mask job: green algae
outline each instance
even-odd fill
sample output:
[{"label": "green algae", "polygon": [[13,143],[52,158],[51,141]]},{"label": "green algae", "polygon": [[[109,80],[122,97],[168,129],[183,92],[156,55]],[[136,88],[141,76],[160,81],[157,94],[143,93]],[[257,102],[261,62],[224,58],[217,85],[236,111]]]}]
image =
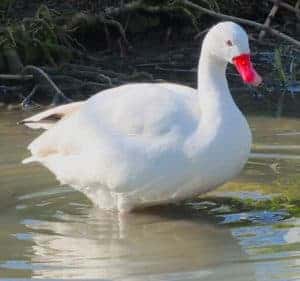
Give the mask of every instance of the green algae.
[{"label": "green algae", "polygon": [[[246,199],[231,197],[223,196],[225,197],[219,196],[215,196],[207,195],[199,198],[199,202],[205,201],[214,202],[218,206],[229,206],[229,211],[220,213],[231,213],[242,212],[264,210],[273,211],[286,210],[292,214],[297,213],[297,209],[299,211],[295,205],[294,201],[290,201],[285,197],[277,196],[271,199],[265,200],[257,200],[248,198]],[[215,209],[211,209],[213,213]]]},{"label": "green algae", "polygon": [[[263,210],[270,211],[287,211],[291,216],[300,217],[300,176],[296,175],[292,176],[279,178],[269,183],[249,182],[237,181],[228,183],[218,189],[218,192],[212,192],[198,198],[198,203],[202,203],[206,206],[205,202],[211,202],[215,204],[210,208],[206,207],[211,213],[224,213],[222,214],[240,212],[259,211]],[[243,198],[243,191],[251,192],[255,192],[262,195],[261,198]],[[226,194],[231,192],[235,192],[237,196],[229,196]],[[268,195],[267,199],[264,195]]]},{"label": "green algae", "polygon": [[278,245],[274,245],[265,247],[255,248],[255,249],[257,253],[266,254],[271,254],[284,252],[288,252],[295,251],[300,248],[300,242],[296,242],[294,243],[282,244]]},{"label": "green algae", "polygon": [[277,223],[279,224],[275,224],[273,227],[273,228],[280,229],[289,229],[295,227],[299,227],[300,225],[299,225],[292,223]]}]

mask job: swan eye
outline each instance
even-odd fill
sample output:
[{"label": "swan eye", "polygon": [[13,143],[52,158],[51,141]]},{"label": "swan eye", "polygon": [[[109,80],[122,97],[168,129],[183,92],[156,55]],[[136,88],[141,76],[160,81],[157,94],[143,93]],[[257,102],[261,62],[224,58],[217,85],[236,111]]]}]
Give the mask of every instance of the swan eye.
[{"label": "swan eye", "polygon": [[227,40],[226,43],[226,45],[231,47],[232,45],[233,47],[233,44],[231,40]]}]

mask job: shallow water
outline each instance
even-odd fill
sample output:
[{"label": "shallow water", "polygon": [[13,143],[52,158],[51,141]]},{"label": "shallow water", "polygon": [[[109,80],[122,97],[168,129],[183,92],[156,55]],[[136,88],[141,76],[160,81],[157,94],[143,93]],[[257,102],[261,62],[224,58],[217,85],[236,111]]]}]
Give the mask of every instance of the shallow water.
[{"label": "shallow water", "polygon": [[[227,213],[219,209],[209,214],[200,210],[197,201],[182,205],[157,208],[138,214],[120,215],[95,209],[83,195],[67,187],[60,187],[50,173],[36,165],[21,166],[20,162],[27,154],[25,147],[37,133],[15,125],[17,120],[22,119],[24,114],[13,112],[0,112],[0,226],[0,278],[41,278],[52,279],[75,278],[91,278],[107,280],[231,280],[300,280],[300,219],[293,217],[289,218],[285,210],[261,211]],[[249,119],[254,135],[253,155],[243,173],[239,178],[218,190],[215,194],[260,200],[282,193],[299,199],[300,171],[300,119],[275,119],[259,117]]]}]

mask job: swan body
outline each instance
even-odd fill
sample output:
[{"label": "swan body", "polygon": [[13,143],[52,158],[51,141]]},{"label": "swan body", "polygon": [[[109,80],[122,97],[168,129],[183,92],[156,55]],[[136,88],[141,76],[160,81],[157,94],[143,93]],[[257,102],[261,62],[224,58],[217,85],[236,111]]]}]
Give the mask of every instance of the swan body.
[{"label": "swan body", "polygon": [[[23,123],[34,128],[48,129],[28,146],[32,156],[24,161],[25,163],[36,161],[41,163],[54,173],[61,183],[70,185],[84,193],[99,207],[105,209],[117,209],[121,211],[129,211],[136,208],[182,200],[213,189],[238,174],[248,159],[251,143],[251,134],[247,122],[231,97],[225,75],[226,63],[239,55],[249,52],[247,36],[242,27],[230,22],[215,25],[207,35],[204,41],[199,64],[198,89],[170,83],[142,83],[125,85],[100,92],[86,101],[57,107],[24,120]],[[225,42],[230,39],[236,45],[229,51],[218,51],[216,47],[213,53],[210,44],[217,38]],[[256,72],[251,76],[246,69],[242,77],[246,75],[249,83],[258,84],[260,79]],[[57,123],[50,122],[53,116],[61,118]]]}]

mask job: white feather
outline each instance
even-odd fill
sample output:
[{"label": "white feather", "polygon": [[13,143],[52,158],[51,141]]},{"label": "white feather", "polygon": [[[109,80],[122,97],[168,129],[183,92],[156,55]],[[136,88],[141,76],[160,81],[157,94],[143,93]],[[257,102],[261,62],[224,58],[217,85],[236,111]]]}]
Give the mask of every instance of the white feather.
[{"label": "white feather", "polygon": [[[212,189],[235,176],[246,162],[250,151],[251,135],[247,122],[233,101],[229,91],[225,74],[227,62],[210,55],[213,49],[217,52],[216,41],[234,38],[238,50],[239,43],[236,38],[241,38],[241,52],[245,51],[246,45],[244,32],[239,26],[232,23],[225,23],[213,28],[204,43],[199,65],[198,90],[180,85],[168,83],[153,84],[147,83],[125,85],[98,93],[73,111],[30,144],[29,149],[33,155],[26,162],[39,161],[53,172],[61,183],[68,184],[83,192],[97,205],[102,208],[126,211],[139,207],[184,199]],[[41,120],[51,112],[46,112],[27,120]],[[228,52],[219,51],[218,55],[222,58],[228,55]],[[238,32],[244,36],[238,37]],[[219,47],[224,46],[218,43]]]},{"label": "white feather", "polygon": [[79,110],[83,103],[84,102],[76,102],[69,104],[60,106],[44,111],[29,118],[22,120],[20,123],[32,129],[42,129],[47,130],[51,128],[56,122],[56,120],[51,120],[51,117],[55,117],[59,120],[68,116]]}]

